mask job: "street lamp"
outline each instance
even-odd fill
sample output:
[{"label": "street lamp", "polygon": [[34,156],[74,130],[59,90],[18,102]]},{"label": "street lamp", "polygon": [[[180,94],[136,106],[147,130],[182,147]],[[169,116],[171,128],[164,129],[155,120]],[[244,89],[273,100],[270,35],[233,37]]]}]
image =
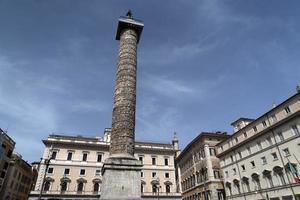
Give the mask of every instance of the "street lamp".
[{"label": "street lamp", "polygon": [[[44,162],[45,166],[46,166],[44,175],[42,180],[42,184],[40,189],[40,193],[38,199],[39,200],[41,200],[42,192],[44,187],[45,181],[46,176],[47,174],[51,159],[53,158],[51,157],[48,159],[44,159]],[[41,164],[42,162],[42,157],[41,159]]]}]

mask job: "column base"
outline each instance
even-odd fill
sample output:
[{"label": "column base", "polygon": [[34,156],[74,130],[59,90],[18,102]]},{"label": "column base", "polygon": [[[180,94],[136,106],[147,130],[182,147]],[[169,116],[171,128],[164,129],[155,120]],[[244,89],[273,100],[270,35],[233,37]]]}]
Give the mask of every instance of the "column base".
[{"label": "column base", "polygon": [[103,175],[101,194],[100,199],[103,200],[141,200],[141,172],[142,166],[141,162],[133,157],[120,157],[112,156],[105,160],[102,170],[102,177]]}]

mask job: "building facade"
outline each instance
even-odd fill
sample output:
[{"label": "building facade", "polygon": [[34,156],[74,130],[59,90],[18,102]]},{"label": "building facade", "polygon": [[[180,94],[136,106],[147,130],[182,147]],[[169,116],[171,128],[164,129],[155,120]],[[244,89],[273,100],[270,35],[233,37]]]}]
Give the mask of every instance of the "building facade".
[{"label": "building facade", "polygon": [[298,92],[283,102],[256,119],[241,118],[231,124],[234,126],[234,132],[231,137],[223,141],[217,145],[217,155],[220,159],[220,164],[224,174],[224,182],[226,190],[226,195],[228,199],[241,200],[251,200],[255,199],[262,200],[300,200],[300,185],[299,181],[300,161],[300,93]]},{"label": "building facade", "polygon": [[216,156],[216,152],[215,148],[216,144],[229,137],[226,133],[222,132],[202,132],[190,143],[187,146],[180,154],[176,159],[176,165],[178,166],[183,200],[224,200],[225,198],[224,186],[223,186],[221,170],[220,169],[219,160]]},{"label": "building facade", "polygon": [[7,176],[7,174],[9,166],[10,158],[11,160],[13,149],[14,151],[15,144],[14,140],[12,140],[1,128],[0,130],[0,145],[1,143],[0,150],[0,194],[3,189],[3,185]]},{"label": "building facade", "polygon": [[8,170],[7,171],[7,176],[5,180],[3,185],[3,189],[0,194],[0,195],[3,199],[4,200],[27,200],[31,189],[32,179],[32,172],[31,165],[30,165],[25,161],[22,158],[19,154],[14,153],[10,161]]},{"label": "building facade", "polygon": [[[50,135],[47,139],[43,141],[45,148],[43,159],[39,167],[39,172],[34,191],[31,192],[30,199],[37,199],[40,194],[43,180],[45,180],[43,185],[42,198],[47,199],[59,198],[62,199],[99,199],[101,192],[102,176],[101,172],[104,161],[109,156],[110,134],[110,129],[105,129],[104,138],[96,137],[70,136],[62,135]],[[175,170],[175,166],[174,161],[176,153],[178,150],[178,141],[174,140],[172,144],[145,142],[135,142],[135,152],[134,156],[143,163],[141,175],[141,190],[143,199],[155,199],[159,198],[170,199],[180,199],[181,196],[176,187]],[[44,163],[48,160],[48,167]],[[46,168],[48,168],[46,175],[45,172]]]}]

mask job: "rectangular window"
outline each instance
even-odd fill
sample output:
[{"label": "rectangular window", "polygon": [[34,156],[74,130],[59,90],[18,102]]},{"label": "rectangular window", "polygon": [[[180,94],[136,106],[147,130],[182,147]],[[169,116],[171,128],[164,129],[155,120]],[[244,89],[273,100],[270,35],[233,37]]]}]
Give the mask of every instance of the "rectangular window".
[{"label": "rectangular window", "polygon": [[273,158],[273,160],[278,160],[277,154],[275,152],[271,154]]},{"label": "rectangular window", "polygon": [[286,113],[287,114],[291,113],[289,106],[285,107],[284,109]]},{"label": "rectangular window", "polygon": [[152,157],[152,165],[156,165],[156,158],[154,157]]},{"label": "rectangular window", "polygon": [[242,171],[245,171],[245,165],[241,165]]},{"label": "rectangular window", "polygon": [[255,166],[255,162],[253,161],[250,162],[252,167],[253,169]]},{"label": "rectangular window", "polygon": [[68,168],[67,167],[64,171],[64,175],[69,175],[70,173],[70,169]]},{"label": "rectangular window", "polygon": [[152,178],[155,178],[156,176],[156,172],[152,172]]},{"label": "rectangular window", "polygon": [[72,160],[72,157],[73,153],[72,152],[68,152],[67,160]]},{"label": "rectangular window", "polygon": [[279,138],[280,141],[284,141],[284,137],[282,133],[283,132],[278,132],[277,134]]},{"label": "rectangular window", "polygon": [[267,125],[266,121],[262,121],[263,128],[264,127],[268,126]]},{"label": "rectangular window", "polygon": [[284,154],[286,157],[291,155],[290,154],[290,153],[288,148],[284,148],[286,149],[283,149]]},{"label": "rectangular window", "polygon": [[240,152],[238,152],[240,160],[242,157],[242,153]]},{"label": "rectangular window", "polygon": [[101,174],[101,170],[99,169],[97,169],[95,173],[96,176],[100,176]]},{"label": "rectangular window", "polygon": [[272,118],[273,123],[277,122],[277,118],[275,114],[274,115],[273,113]]},{"label": "rectangular window", "polygon": [[251,148],[249,147],[247,147],[248,155],[251,155]]},{"label": "rectangular window", "polygon": [[293,125],[292,128],[293,132],[295,135],[299,135],[300,134],[299,131],[298,127],[295,125]]},{"label": "rectangular window", "polygon": [[210,154],[210,156],[215,156],[216,154],[216,152],[214,148],[209,148]]},{"label": "rectangular window", "polygon": [[80,171],[80,175],[85,175],[85,169],[81,169]]},{"label": "rectangular window", "polygon": [[139,162],[140,160],[143,165],[143,156],[139,156]]},{"label": "rectangular window", "polygon": [[229,176],[228,171],[225,171],[225,175],[227,179]]},{"label": "rectangular window", "polygon": [[165,166],[168,166],[169,164],[169,159],[167,158],[165,158],[164,161]]},{"label": "rectangular window", "polygon": [[102,160],[102,154],[98,154],[97,158],[97,162],[101,162]]},{"label": "rectangular window", "polygon": [[266,139],[268,144],[271,145],[273,145],[271,137],[267,137]]},{"label": "rectangular window", "polygon": [[51,157],[52,160],[55,160],[57,155],[57,152],[55,151],[53,151]]},{"label": "rectangular window", "polygon": [[246,139],[247,137],[247,133],[245,131],[243,134]]},{"label": "rectangular window", "polygon": [[267,160],[265,156],[263,157],[261,157],[261,158],[263,165],[266,164],[267,164]]},{"label": "rectangular window", "polygon": [[84,153],[82,159],[82,161],[87,161],[87,153]]},{"label": "rectangular window", "polygon": [[238,138],[236,136],[235,140],[237,144],[238,142]]},{"label": "rectangular window", "polygon": [[49,168],[48,169],[48,174],[52,174],[53,172],[53,168],[51,167]]},{"label": "rectangular window", "polygon": [[260,140],[258,143],[257,141],[258,150],[262,150],[262,146]]},{"label": "rectangular window", "polygon": [[169,178],[169,173],[165,173],[165,178]]},{"label": "rectangular window", "polygon": [[237,169],[233,168],[233,175],[236,175],[236,170]]},{"label": "rectangular window", "polygon": [[144,177],[144,173],[142,171],[141,173],[141,177],[143,178]]},{"label": "rectangular window", "polygon": [[233,156],[231,154],[230,159],[231,157],[231,162],[234,162]]},{"label": "rectangular window", "polygon": [[215,179],[219,179],[220,177],[220,172],[216,170],[214,170],[214,177]]},{"label": "rectangular window", "polygon": [[3,169],[6,170],[7,170],[9,165],[8,162],[5,162]]},{"label": "rectangular window", "polygon": [[4,178],[6,174],[5,171],[2,171],[0,177],[0,178]]},{"label": "rectangular window", "polygon": [[254,132],[257,132],[257,127],[255,125],[253,128]]}]

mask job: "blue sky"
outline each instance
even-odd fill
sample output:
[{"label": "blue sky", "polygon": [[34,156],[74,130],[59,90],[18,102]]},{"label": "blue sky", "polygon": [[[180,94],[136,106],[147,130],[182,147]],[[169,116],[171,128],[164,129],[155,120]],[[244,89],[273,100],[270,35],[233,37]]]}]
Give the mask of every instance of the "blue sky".
[{"label": "blue sky", "polygon": [[176,130],[182,148],[200,132],[222,130],[231,133],[230,123],[240,117],[256,118],[271,108],[273,102],[280,102],[294,94],[296,85],[300,83],[300,23],[299,1],[263,1],[259,0],[245,1],[189,0],[173,1],[115,1],[83,1],[71,0],[33,1],[1,0],[0,5],[0,96],[0,126],[17,142],[16,151],[22,154],[25,160],[32,161],[39,160],[42,154],[43,146],[41,140],[46,138],[50,133],[61,133],[75,135],[102,136],[104,128],[111,126],[111,118],[113,91],[117,58],[118,43],[115,39],[118,17],[125,14],[130,7],[135,17],[144,21],[145,25],[138,51],[138,79],[136,129],[136,140],[170,142]]}]

